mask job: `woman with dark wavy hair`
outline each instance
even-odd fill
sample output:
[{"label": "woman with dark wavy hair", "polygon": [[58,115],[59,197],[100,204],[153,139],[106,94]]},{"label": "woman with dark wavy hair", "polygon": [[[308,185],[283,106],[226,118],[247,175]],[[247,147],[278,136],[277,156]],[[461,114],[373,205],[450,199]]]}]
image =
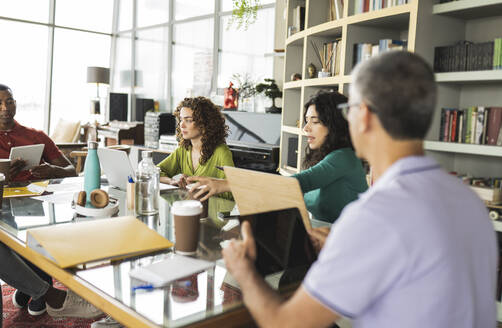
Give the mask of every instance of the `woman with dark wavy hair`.
[{"label": "woman with dark wavy hair", "polygon": [[[219,109],[208,99],[204,97],[196,97],[194,98],[185,98],[177,107],[174,113],[179,122],[176,131],[179,147],[158,165],[161,170],[161,176],[160,181],[164,183],[179,185],[183,187],[186,185],[184,177],[193,175],[219,178],[224,178],[225,176],[223,171],[217,168],[217,166],[234,166],[232,154],[225,141],[228,134],[228,126],[225,125],[225,118]],[[182,179],[171,179],[176,175],[182,174]]]},{"label": "woman with dark wavy hair", "polygon": [[338,104],[347,103],[347,98],[342,94],[335,92],[320,91],[305,104],[304,125],[303,131],[307,137],[308,144],[303,165],[304,170],[292,176],[298,179],[302,190],[307,208],[313,215],[317,219],[330,222],[335,222],[345,205],[358,198],[359,193],[364,192],[367,188],[364,170],[360,159],[356,157],[350,138],[347,121],[343,117],[341,111],[337,109]]}]

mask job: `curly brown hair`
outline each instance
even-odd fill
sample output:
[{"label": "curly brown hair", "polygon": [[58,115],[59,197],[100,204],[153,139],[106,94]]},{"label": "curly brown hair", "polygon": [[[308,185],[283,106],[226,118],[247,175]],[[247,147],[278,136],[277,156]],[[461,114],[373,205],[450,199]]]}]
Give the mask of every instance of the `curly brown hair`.
[{"label": "curly brown hair", "polygon": [[[180,102],[175,111],[174,114],[179,122],[180,112],[183,107],[191,109],[193,113],[192,115],[195,125],[199,130],[202,136],[202,146],[200,164],[205,164],[213,154],[215,149],[221,144],[226,144],[226,138],[228,134],[229,127],[225,123],[225,119],[219,108],[207,98],[203,97],[195,97],[193,98],[185,98]],[[181,146],[188,150],[192,145],[190,140],[183,139],[179,123],[175,132]]]}]

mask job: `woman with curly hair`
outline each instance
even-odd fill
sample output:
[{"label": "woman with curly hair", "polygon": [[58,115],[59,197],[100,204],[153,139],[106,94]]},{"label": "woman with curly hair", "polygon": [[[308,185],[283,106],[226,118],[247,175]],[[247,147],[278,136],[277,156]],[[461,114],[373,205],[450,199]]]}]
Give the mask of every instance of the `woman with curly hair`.
[{"label": "woman with curly hair", "polygon": [[184,186],[185,184],[185,179],[172,179],[175,175],[182,174],[184,177],[193,175],[220,178],[224,178],[225,176],[223,171],[217,168],[217,166],[234,166],[232,154],[225,141],[228,134],[228,126],[225,125],[225,118],[218,108],[208,99],[204,97],[196,97],[194,98],[185,98],[177,107],[174,113],[179,122],[176,130],[179,143],[179,147],[158,165],[161,171],[160,182]]},{"label": "woman with curly hair", "polygon": [[[337,92],[330,92],[320,91],[305,104],[304,120],[305,124],[303,130],[307,138],[308,144],[303,166],[304,170],[297,174],[293,175],[299,182],[303,193],[306,206],[316,219],[329,222],[333,222],[337,219],[345,205],[356,199],[358,195],[367,189],[367,184],[361,160],[356,157],[350,138],[347,121],[343,117],[341,111],[337,109],[338,104],[347,103],[347,97]],[[187,181],[197,183],[195,187],[204,186],[199,190],[194,190],[194,197],[204,199],[212,195],[230,190],[227,180],[192,177]],[[330,230],[323,230],[325,233]]]},{"label": "woman with curly hair", "polygon": [[347,103],[347,97],[337,92],[330,92],[320,91],[305,104],[304,120],[305,124],[303,130],[307,138],[308,144],[303,165],[304,170],[292,176],[298,179],[302,190],[307,208],[313,215],[317,219],[330,222],[335,222],[345,205],[358,198],[359,193],[364,192],[367,188],[364,170],[360,159],[356,157],[350,138],[347,121],[343,117],[341,111],[337,109],[338,104]]}]

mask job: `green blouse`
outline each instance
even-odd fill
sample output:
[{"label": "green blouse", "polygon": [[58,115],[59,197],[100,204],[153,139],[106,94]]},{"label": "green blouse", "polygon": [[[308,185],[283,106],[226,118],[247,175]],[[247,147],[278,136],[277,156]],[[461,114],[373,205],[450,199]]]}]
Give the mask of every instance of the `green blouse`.
[{"label": "green blouse", "polygon": [[357,158],[354,152],[351,148],[343,148],[331,152],[318,163],[310,168],[292,176],[298,179],[303,193],[307,209],[311,212],[316,219],[329,222],[333,222],[337,219],[345,205],[358,198],[359,194],[367,190],[368,188],[363,167],[360,159]]},{"label": "green blouse", "polygon": [[[226,144],[220,144],[214,151],[211,157],[203,164],[199,164],[197,168],[193,170],[191,151],[191,148],[187,150],[183,147],[179,147],[165,159],[157,165],[161,170],[160,175],[165,176],[172,177],[180,173],[189,176],[201,176],[219,178],[225,178],[225,175],[223,171],[217,168],[217,166],[234,166],[234,164],[231,151]],[[222,197],[232,199],[231,193],[224,193]]]}]

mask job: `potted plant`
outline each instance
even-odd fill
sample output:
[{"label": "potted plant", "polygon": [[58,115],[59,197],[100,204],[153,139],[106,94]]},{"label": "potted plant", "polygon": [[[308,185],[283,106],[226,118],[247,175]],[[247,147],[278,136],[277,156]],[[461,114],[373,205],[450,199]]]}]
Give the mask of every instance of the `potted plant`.
[{"label": "potted plant", "polygon": [[238,30],[242,28],[247,31],[249,25],[253,24],[256,21],[258,9],[260,8],[260,0],[232,0],[232,15],[229,21],[227,28],[236,23],[236,29]]},{"label": "potted plant", "polygon": [[279,88],[274,79],[266,78],[264,83],[260,83],[256,85],[256,93],[260,93],[264,92],[265,96],[272,99],[272,106],[266,108],[266,112],[271,113],[281,113],[282,108],[276,107],[275,104],[275,99],[278,98],[282,97],[282,92]]},{"label": "potted plant", "polygon": [[234,81],[238,89],[239,97],[240,99],[239,110],[252,112],[254,109],[254,97],[256,93],[255,82],[251,78],[251,76],[247,73],[241,74],[237,73],[232,75],[232,81]]}]

